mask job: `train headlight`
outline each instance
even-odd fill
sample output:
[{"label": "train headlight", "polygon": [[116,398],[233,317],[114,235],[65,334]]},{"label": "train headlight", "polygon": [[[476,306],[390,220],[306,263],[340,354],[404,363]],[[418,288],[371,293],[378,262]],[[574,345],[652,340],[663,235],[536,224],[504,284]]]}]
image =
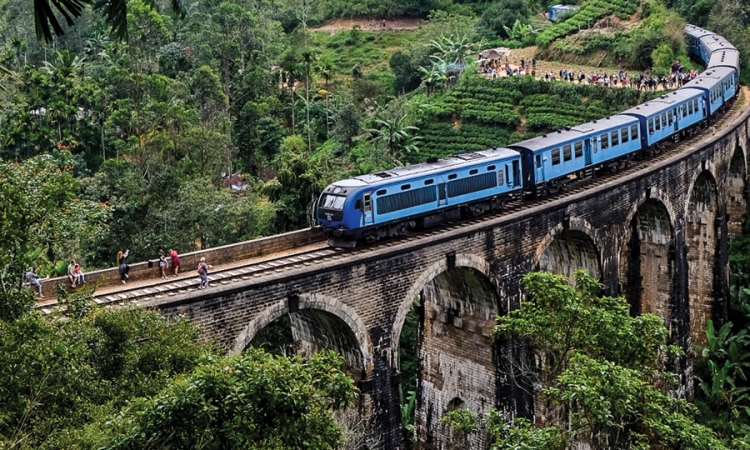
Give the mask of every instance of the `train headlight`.
[{"label": "train headlight", "polygon": [[335,194],[341,193],[342,189],[341,187],[334,187],[333,192]]}]

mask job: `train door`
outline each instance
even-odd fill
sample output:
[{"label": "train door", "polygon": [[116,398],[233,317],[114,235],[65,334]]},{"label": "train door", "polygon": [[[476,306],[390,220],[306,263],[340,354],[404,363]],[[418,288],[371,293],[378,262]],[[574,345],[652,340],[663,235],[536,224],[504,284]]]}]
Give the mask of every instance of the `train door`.
[{"label": "train door", "polygon": [[512,169],[513,177],[513,186],[518,188],[521,184],[521,182],[520,165],[518,160],[514,160],[513,163],[513,171]]},{"label": "train door", "polygon": [[542,154],[538,153],[534,155],[535,160],[536,176],[536,183],[538,183],[545,180]]},{"label": "train door", "polygon": [[447,183],[442,182],[438,184],[438,206],[443,206],[447,205],[446,184]]},{"label": "train door", "polygon": [[370,225],[374,223],[374,217],[372,203],[371,192],[365,192],[363,196],[363,225]]}]

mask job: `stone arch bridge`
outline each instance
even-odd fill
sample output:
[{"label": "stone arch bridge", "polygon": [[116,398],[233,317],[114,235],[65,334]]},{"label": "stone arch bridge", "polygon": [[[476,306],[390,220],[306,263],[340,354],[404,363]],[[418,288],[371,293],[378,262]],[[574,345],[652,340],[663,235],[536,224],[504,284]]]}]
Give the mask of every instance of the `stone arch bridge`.
[{"label": "stone arch bridge", "polygon": [[[361,390],[359,410],[369,421],[371,448],[397,449],[403,446],[399,407],[399,339],[404,320],[417,297],[422,297],[419,345],[420,373],[416,415],[417,447],[428,449],[448,448],[448,434],[438,419],[449,409],[460,405],[478,413],[495,407],[530,416],[534,405],[504,373],[501,353],[489,334],[496,315],[518,307],[521,297],[521,277],[538,268],[568,274],[581,266],[600,278],[609,294],[626,296],[634,313],[653,312],[660,316],[671,331],[672,339],[690,354],[692,343],[701,342],[707,319],[726,320],[728,296],[728,240],[740,231],[745,219],[750,110],[716,130],[706,129],[708,137],[662,161],[583,191],[486,221],[450,227],[422,238],[389,244],[371,251],[345,253],[326,262],[141,304],[190,317],[203,331],[204,337],[214,339],[233,352],[242,352],[260,330],[283,315],[290,314],[295,339],[307,351],[331,347],[342,353]],[[683,393],[690,395],[692,378],[689,359],[681,367]],[[480,448],[483,444],[478,437],[471,447]]]}]

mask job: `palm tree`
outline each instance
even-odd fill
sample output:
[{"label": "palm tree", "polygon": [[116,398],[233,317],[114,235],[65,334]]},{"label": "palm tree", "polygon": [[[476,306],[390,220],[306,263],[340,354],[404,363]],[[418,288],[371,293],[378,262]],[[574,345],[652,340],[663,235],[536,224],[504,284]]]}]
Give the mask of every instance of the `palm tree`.
[{"label": "palm tree", "polygon": [[327,91],[329,82],[333,75],[336,69],[336,65],[330,61],[321,61],[317,67],[317,72],[323,76],[325,80],[325,88]]},{"label": "palm tree", "polygon": [[467,35],[459,35],[458,37],[442,35],[439,40],[431,40],[429,46],[436,50],[439,58],[446,61],[450,64],[454,64],[458,66],[462,69],[465,63],[466,58],[477,52],[477,44],[470,41]]},{"label": "palm tree", "polygon": [[442,83],[444,87],[448,79],[447,73],[448,71],[448,64],[441,58],[433,55],[429,58],[433,60],[433,63],[429,70],[421,66],[419,69],[422,74],[422,85],[424,85],[427,96],[434,92],[435,87]]},{"label": "palm tree", "polygon": [[305,49],[301,55],[302,58],[305,76],[305,100],[306,122],[308,146],[308,151],[312,151],[310,119],[310,106],[311,102],[310,98],[311,86],[311,73],[314,67],[313,65],[317,59],[316,53],[310,49]]},{"label": "palm tree", "polygon": [[[63,17],[68,26],[74,25],[74,20],[82,15],[86,6],[93,5],[95,9],[100,9],[105,17],[105,22],[112,30],[113,35],[120,39],[126,40],[128,36],[127,25],[127,8],[128,0],[35,0],[34,12],[37,38],[49,43],[53,40],[52,31],[58,36],[63,36],[64,31],[56,16],[58,14]],[[183,0],[170,0],[171,9],[182,19],[186,14],[186,9]],[[156,0],[145,0],[146,5],[157,10]]]},{"label": "palm tree", "polygon": [[380,127],[368,130],[371,134],[373,139],[381,141],[387,149],[391,158],[396,165],[404,166],[400,159],[404,154],[417,151],[418,149],[416,142],[422,139],[414,133],[420,130],[414,126],[405,125],[405,120],[407,116],[405,114],[395,120],[383,120],[377,119],[376,122]]}]

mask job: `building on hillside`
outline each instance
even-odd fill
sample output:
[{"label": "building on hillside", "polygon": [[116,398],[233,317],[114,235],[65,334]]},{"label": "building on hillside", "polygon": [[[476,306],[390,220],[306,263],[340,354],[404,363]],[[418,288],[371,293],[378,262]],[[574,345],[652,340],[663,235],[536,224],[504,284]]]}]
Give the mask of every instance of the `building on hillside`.
[{"label": "building on hillside", "polygon": [[549,7],[549,20],[553,22],[557,21],[558,18],[563,15],[572,11],[577,11],[580,7],[573,5],[567,5],[560,4]]}]

